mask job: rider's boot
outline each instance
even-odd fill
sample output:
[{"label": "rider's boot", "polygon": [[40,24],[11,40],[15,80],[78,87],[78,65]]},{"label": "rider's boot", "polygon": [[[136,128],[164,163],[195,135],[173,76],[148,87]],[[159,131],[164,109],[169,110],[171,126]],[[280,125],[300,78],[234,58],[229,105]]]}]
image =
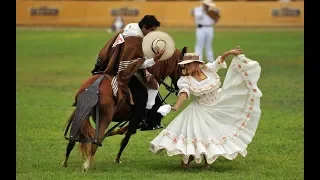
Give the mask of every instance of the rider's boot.
[{"label": "rider's boot", "polygon": [[148,116],[150,109],[145,109],[145,111],[141,124],[140,122],[141,131],[149,130],[153,130],[156,128],[152,128],[148,127],[147,120],[148,120]]}]

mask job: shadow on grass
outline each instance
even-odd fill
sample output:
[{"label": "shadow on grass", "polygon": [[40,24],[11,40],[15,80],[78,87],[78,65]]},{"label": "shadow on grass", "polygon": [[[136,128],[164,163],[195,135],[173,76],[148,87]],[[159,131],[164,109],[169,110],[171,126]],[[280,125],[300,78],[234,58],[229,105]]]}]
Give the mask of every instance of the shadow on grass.
[{"label": "shadow on grass", "polygon": [[[203,168],[203,161],[200,165],[194,162],[190,163],[190,167],[187,169],[180,167],[180,160],[173,159],[169,160],[165,159],[166,160],[160,160],[152,158],[145,160],[127,157],[123,159],[121,164],[116,163],[111,159],[104,161],[102,160],[94,161],[91,166],[88,173],[100,172],[109,173],[125,172],[126,171],[134,172],[145,171],[149,171],[149,173],[156,173],[158,174],[171,172],[172,173],[190,173],[209,172],[215,172],[219,173],[232,172],[237,171],[241,169],[245,169],[247,167],[241,167],[239,162],[235,161],[236,160],[231,161],[223,158],[217,160],[213,163],[209,169]],[[80,171],[82,167],[82,164],[78,164],[79,170]]]}]

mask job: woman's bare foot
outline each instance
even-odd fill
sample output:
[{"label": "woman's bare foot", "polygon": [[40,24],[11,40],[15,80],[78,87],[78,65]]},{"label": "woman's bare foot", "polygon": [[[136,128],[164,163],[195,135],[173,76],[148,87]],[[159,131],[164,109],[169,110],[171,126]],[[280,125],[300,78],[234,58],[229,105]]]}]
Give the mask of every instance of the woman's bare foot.
[{"label": "woman's bare foot", "polygon": [[182,161],[180,165],[181,167],[185,169],[189,168],[189,164],[186,164]]},{"label": "woman's bare foot", "polygon": [[205,163],[204,164],[204,168],[206,169],[210,168],[210,164],[207,163],[207,160],[204,154],[204,159]]},{"label": "woman's bare foot", "polygon": [[181,167],[185,168],[189,168],[189,164],[194,160],[194,157],[193,156],[189,156],[188,162],[186,165],[183,160],[181,163]]}]

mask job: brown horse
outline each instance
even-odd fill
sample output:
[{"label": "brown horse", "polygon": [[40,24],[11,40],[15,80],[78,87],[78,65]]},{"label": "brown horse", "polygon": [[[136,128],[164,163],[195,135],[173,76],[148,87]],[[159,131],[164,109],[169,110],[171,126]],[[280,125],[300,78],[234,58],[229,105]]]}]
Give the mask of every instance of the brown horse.
[{"label": "brown horse", "polygon": [[[89,106],[84,103],[77,104],[76,108],[71,115],[68,121],[72,132],[72,128],[77,129],[77,138],[68,138],[69,142],[67,146],[65,159],[62,164],[66,168],[68,164],[68,158],[76,143],[79,142],[81,153],[87,157],[83,165],[83,171],[87,171],[99,145],[101,146],[101,144],[105,137],[105,132],[109,126],[110,123],[116,119],[117,122],[125,121],[130,119],[131,109],[128,112],[118,111],[116,104],[116,101],[112,92],[111,81],[107,78],[103,78],[97,90],[99,94],[97,97],[98,99],[95,107],[92,108],[91,111],[81,117],[77,117],[77,110],[81,109],[85,106]],[[185,46],[182,51],[176,50],[172,57],[167,60],[158,62],[147,70],[152,74],[158,82],[160,82],[169,76],[176,88],[176,84],[181,75],[181,70],[178,64],[186,50]],[[95,81],[103,75],[101,74],[96,74],[87,79],[80,87],[75,97],[76,101],[79,95],[90,88]],[[122,140],[120,145],[120,149],[115,159],[115,162],[121,163],[120,159],[121,155],[129,140],[132,135],[128,130]],[[94,129],[90,122],[90,115],[98,128]],[[83,119],[83,123],[74,123],[75,120],[79,121],[79,119]],[[74,128],[73,126],[79,126],[78,128]],[[98,115],[94,112],[99,112]],[[99,118],[96,119],[96,114]]]}]

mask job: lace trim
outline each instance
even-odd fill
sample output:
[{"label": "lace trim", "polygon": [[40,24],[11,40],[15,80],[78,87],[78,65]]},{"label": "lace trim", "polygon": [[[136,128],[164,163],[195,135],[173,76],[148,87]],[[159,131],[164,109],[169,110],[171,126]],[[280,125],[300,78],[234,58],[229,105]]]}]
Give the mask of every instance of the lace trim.
[{"label": "lace trim", "polygon": [[206,105],[207,107],[207,105],[211,106],[215,104],[220,97],[222,92],[220,87],[217,91],[215,87],[214,91],[212,91],[212,93],[205,94],[201,96],[195,96],[195,102],[201,105]]},{"label": "lace trim", "polygon": [[[158,147],[152,144],[151,145],[149,151],[150,151],[157,154],[161,153],[164,150],[166,150],[168,156],[171,156],[180,154],[183,158],[184,163],[187,164],[188,161],[190,156],[193,156],[196,163],[201,163],[202,159],[202,155],[204,155],[205,156],[208,163],[211,164],[220,156],[223,156],[228,159],[231,160],[237,157],[238,154],[240,154],[244,157],[246,153],[246,150],[246,149],[239,150],[231,154],[216,154],[212,156],[209,156],[206,152],[202,152],[198,155],[201,157],[197,157],[193,154],[184,154],[180,149],[176,149],[170,150],[163,146],[158,146]],[[205,142],[197,138],[190,141],[189,139],[189,143],[192,143],[196,147],[197,142],[200,142],[207,148],[211,143],[212,145],[213,141],[205,141]],[[176,139],[173,140],[177,143],[179,141]],[[173,136],[169,136],[167,137],[171,137]],[[244,153],[245,151],[245,154],[242,153]]]},{"label": "lace trim", "polygon": [[[205,156],[208,163],[208,164],[212,164],[221,154],[213,155],[215,156],[210,157],[205,153],[200,153],[200,158],[196,157],[192,154],[184,154],[181,150],[177,149],[171,151],[166,148],[161,146],[158,150],[152,143],[149,151],[159,154],[160,153],[165,149],[169,157],[170,156],[171,156],[179,154],[183,157],[183,161],[186,165],[188,163],[190,155],[191,156],[193,156],[196,163],[201,163],[202,159],[201,156],[203,155]],[[237,156],[232,157],[234,158]],[[237,154],[238,154],[237,152],[236,156]]]},{"label": "lace trim", "polygon": [[204,69],[212,73],[209,74],[212,74],[213,82],[210,82],[210,84],[204,87],[200,87],[200,88],[193,86],[194,85],[190,82],[193,81],[189,78],[192,78],[188,76],[189,80],[189,87],[191,91],[192,91],[195,96],[199,96],[201,95],[210,93],[214,91],[219,88],[221,84],[219,75],[215,71],[221,68],[226,68],[227,66],[225,60],[222,64],[220,60],[221,56],[220,56],[216,59],[215,63],[216,63],[215,68],[210,68],[207,66],[206,65]]},{"label": "lace trim", "polygon": [[193,93],[195,96],[199,96],[205,94],[213,92],[215,90],[221,86],[220,78],[214,70],[211,74],[213,75],[212,80],[213,78],[213,82],[209,82],[211,83],[203,87],[196,87],[190,82],[192,81],[191,77],[188,76],[188,84],[190,89]]},{"label": "lace trim", "polygon": [[242,129],[243,129],[247,126],[246,125],[251,118],[251,116],[253,109],[253,104],[254,106],[257,90],[256,88],[253,88],[253,83],[248,79],[248,75],[249,75],[246,71],[241,65],[241,63],[247,64],[251,60],[247,58],[243,55],[238,55],[238,56],[240,60],[236,59],[233,61],[232,65],[239,73],[242,77],[246,83],[248,88],[248,97],[247,102],[245,106],[245,108],[243,112],[245,116],[240,120],[242,121],[241,125],[236,128],[234,132],[230,135],[226,135],[221,138],[220,140],[221,144],[225,142],[225,140],[229,140],[232,141],[238,137]]}]

